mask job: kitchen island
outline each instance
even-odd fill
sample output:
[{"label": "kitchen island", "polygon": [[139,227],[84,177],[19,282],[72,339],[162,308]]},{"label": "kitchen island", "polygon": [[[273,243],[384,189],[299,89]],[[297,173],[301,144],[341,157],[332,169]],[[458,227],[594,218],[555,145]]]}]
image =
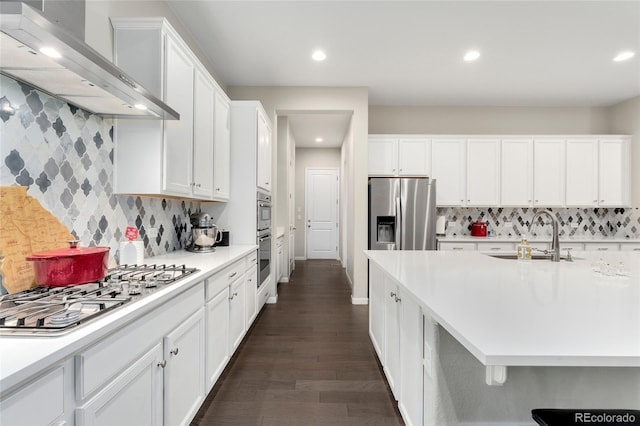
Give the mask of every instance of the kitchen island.
[{"label": "kitchen island", "polygon": [[[417,424],[416,417],[423,417],[425,424],[489,423],[534,424],[529,411],[534,408],[638,408],[640,399],[640,254],[633,252],[583,252],[575,254],[573,262],[553,262],[546,260],[519,261],[492,257],[480,252],[446,251],[429,252],[366,251],[370,264],[371,336],[386,373],[397,384],[400,409],[410,413],[408,423]],[[422,386],[412,383],[417,374],[405,374],[411,367],[403,364],[394,377],[395,354],[389,357],[389,313],[400,326],[400,359],[421,358],[424,369]],[[423,405],[419,411],[414,402],[404,403],[419,387],[424,391]],[[399,302],[399,315],[388,308],[392,293]],[[415,325],[416,309],[422,315],[422,325]],[[407,336],[405,329],[413,327],[420,329]],[[413,339],[420,340],[419,344],[404,348]],[[413,346],[418,348],[420,354],[412,357]],[[375,314],[382,309],[383,321]],[[403,392],[406,384],[413,392]]]},{"label": "kitchen island", "polygon": [[[184,264],[199,270],[142,298],[128,303],[111,312],[106,313],[59,336],[0,335],[0,423],[43,424],[65,421],[69,424],[93,424],[106,412],[107,423],[118,424],[125,418],[132,423],[151,424],[188,422],[219,375],[262,305],[256,292],[256,245],[237,245],[228,247],[217,247],[214,253],[192,253],[180,251],[145,259],[148,264]],[[47,397],[38,410],[30,411],[25,407],[39,397]],[[184,385],[177,377],[189,377],[188,390]]]}]

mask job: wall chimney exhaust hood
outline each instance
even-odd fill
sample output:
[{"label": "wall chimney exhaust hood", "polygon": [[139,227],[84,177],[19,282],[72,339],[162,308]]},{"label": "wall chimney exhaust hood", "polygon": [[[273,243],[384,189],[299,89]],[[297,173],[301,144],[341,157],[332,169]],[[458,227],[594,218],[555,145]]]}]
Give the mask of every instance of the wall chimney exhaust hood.
[{"label": "wall chimney exhaust hood", "polygon": [[30,85],[88,111],[99,115],[116,118],[179,119],[179,114],[156,97],[108,60],[70,32],[49,20],[39,11],[21,2],[0,1],[0,72]]}]

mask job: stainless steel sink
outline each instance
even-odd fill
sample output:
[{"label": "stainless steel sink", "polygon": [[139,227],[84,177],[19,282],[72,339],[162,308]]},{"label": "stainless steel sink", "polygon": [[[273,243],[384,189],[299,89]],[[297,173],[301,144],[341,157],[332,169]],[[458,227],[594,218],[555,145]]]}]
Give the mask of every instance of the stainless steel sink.
[{"label": "stainless steel sink", "polygon": [[[517,260],[517,254],[512,252],[486,252],[482,254],[492,257],[502,259]],[[532,260],[542,260],[551,261],[552,259],[552,254],[536,253],[532,253]],[[560,260],[566,261],[570,261],[580,259],[572,256],[570,259],[567,255],[561,255]]]}]

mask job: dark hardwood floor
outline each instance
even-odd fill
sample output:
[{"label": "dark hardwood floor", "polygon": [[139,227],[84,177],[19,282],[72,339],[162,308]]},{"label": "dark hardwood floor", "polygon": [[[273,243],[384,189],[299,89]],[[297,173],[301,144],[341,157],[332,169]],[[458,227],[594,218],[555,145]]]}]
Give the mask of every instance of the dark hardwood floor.
[{"label": "dark hardwood floor", "polygon": [[351,305],[350,288],[343,270],[338,261],[314,260],[296,262],[296,268],[289,283],[279,284],[279,303],[265,307],[194,419],[193,425],[262,425],[276,426],[299,425],[403,425],[397,406],[384,379],[368,335],[368,307],[364,305]]}]

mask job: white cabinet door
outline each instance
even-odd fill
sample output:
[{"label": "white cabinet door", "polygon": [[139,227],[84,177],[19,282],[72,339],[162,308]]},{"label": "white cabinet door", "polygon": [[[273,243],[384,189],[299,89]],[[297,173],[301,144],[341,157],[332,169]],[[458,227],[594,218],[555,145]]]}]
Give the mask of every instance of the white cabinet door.
[{"label": "white cabinet door", "polygon": [[258,113],[258,146],[257,150],[258,154],[257,175],[257,186],[267,191],[271,191],[271,130],[266,119],[260,110]]},{"label": "white cabinet door", "polygon": [[373,345],[380,360],[381,364],[385,364],[384,350],[385,346],[384,323],[385,319],[384,314],[385,314],[384,281],[384,273],[370,260],[369,265],[369,333]]},{"label": "white cabinet door", "polygon": [[553,206],[563,206],[565,193],[565,152],[563,139],[534,139],[534,206],[548,207]]},{"label": "white cabinet door", "polygon": [[257,315],[257,266],[253,266],[246,274],[245,279],[245,304],[246,326],[247,331],[253,322]]},{"label": "white cabinet door", "polygon": [[397,139],[369,139],[368,146],[369,172],[369,176],[397,176]]},{"label": "white cabinet door", "polygon": [[503,206],[529,206],[533,204],[532,194],[533,190],[533,141],[530,139],[503,139],[501,142],[500,179],[501,183],[500,204]]},{"label": "white cabinet door", "polygon": [[64,367],[59,367],[25,387],[0,401],[0,424],[16,426],[49,425],[63,418],[65,405],[64,398]]},{"label": "white cabinet door", "polygon": [[566,142],[566,207],[597,206],[598,200],[598,141],[594,139],[569,139]]},{"label": "white cabinet door", "polygon": [[214,182],[214,120],[215,84],[211,78],[200,70],[196,68],[195,72],[194,91],[194,123],[193,130],[194,134],[193,151],[193,194],[199,198],[212,198],[214,194],[213,186]]},{"label": "white cabinet door", "polygon": [[163,424],[163,354],[162,343],[158,342],[154,347],[147,352],[122,374],[82,406],[76,409],[76,416],[75,421],[77,426],[120,425],[124,426],[153,425]]},{"label": "white cabinet door", "polygon": [[431,146],[432,175],[436,182],[437,187],[436,194],[436,204],[439,206],[460,206],[465,205],[466,195],[465,196],[466,179],[465,174],[466,168],[465,143],[465,139],[432,139]]},{"label": "white cabinet door", "polygon": [[225,201],[229,200],[230,192],[230,124],[231,119],[230,114],[230,101],[224,94],[217,90],[215,94],[214,145],[214,150],[213,173],[214,191],[213,196],[215,200],[221,201]]},{"label": "white cabinet door", "polygon": [[169,120],[165,122],[164,165],[163,189],[168,193],[179,195],[191,196],[192,192],[193,127],[193,106],[194,66],[190,57],[175,40],[166,35],[165,94],[165,102],[180,114],[180,120]]},{"label": "white cabinet door", "polygon": [[613,138],[609,139],[600,139],[599,144],[599,192],[598,205],[603,206],[626,206],[630,205],[630,188],[629,147],[629,140],[621,138]]},{"label": "white cabinet door", "polygon": [[419,304],[405,292],[401,292],[399,304],[401,309],[400,337],[401,375],[400,383],[401,389],[398,405],[406,424],[411,425],[422,425],[423,411],[423,318]]},{"label": "white cabinet door", "polygon": [[500,140],[496,139],[469,139],[466,146],[467,158],[467,177],[466,204],[469,206],[496,206],[499,204],[500,182]]},{"label": "white cabinet door", "polygon": [[181,425],[188,424],[192,420],[204,399],[205,380],[204,356],[205,352],[204,335],[205,326],[204,309],[201,308],[164,338],[164,359],[166,363],[164,370],[164,424],[171,425]]},{"label": "white cabinet door", "polygon": [[230,357],[229,344],[229,287],[226,286],[211,300],[206,305],[206,337],[205,366],[207,382],[206,386],[207,392],[211,389],[220,376]]},{"label": "white cabinet door", "polygon": [[245,288],[243,279],[238,279],[230,286],[229,305],[229,311],[230,349],[232,353],[241,343],[245,330]]},{"label": "white cabinet door", "polygon": [[397,144],[398,172],[398,176],[428,176],[430,172],[431,161],[430,160],[431,153],[430,139],[399,139]]},{"label": "white cabinet door", "polygon": [[400,298],[398,286],[395,282],[384,275],[384,328],[385,340],[384,347],[385,361],[383,366],[389,385],[396,400],[400,398],[400,337]]}]

